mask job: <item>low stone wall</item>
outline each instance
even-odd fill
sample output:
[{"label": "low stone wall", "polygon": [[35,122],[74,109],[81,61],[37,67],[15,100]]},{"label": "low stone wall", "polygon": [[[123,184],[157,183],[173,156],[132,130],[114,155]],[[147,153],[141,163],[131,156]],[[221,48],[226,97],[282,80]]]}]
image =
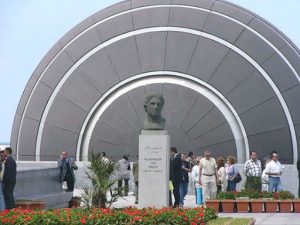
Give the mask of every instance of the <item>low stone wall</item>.
[{"label": "low stone wall", "polygon": [[46,202],[46,208],[53,208],[68,207],[68,202],[72,197],[72,193],[66,192],[62,189],[62,185],[59,181],[59,168],[43,168],[43,165],[36,165],[39,164],[34,162],[35,166],[31,167],[22,165],[24,164],[17,162],[18,169],[17,174],[17,181],[16,186],[14,192],[15,199],[18,200],[24,199],[29,200],[42,200]]}]

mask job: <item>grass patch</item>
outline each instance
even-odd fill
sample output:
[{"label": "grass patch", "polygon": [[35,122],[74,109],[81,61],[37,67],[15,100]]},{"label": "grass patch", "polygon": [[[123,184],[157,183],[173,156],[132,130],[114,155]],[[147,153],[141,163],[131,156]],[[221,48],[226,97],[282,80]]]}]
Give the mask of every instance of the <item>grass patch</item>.
[{"label": "grass patch", "polygon": [[236,218],[226,217],[222,217],[224,218],[219,218],[208,221],[207,225],[249,225],[252,220],[252,218]]}]

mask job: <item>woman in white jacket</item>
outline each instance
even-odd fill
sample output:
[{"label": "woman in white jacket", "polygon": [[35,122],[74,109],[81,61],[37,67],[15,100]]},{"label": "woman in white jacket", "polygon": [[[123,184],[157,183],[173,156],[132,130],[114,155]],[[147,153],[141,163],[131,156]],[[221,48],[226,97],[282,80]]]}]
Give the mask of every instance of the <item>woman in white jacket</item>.
[{"label": "woman in white jacket", "polygon": [[217,183],[218,193],[221,192],[225,192],[227,188],[228,183],[227,182],[226,176],[225,163],[225,159],[223,157],[219,157],[217,160],[218,172],[218,181]]}]

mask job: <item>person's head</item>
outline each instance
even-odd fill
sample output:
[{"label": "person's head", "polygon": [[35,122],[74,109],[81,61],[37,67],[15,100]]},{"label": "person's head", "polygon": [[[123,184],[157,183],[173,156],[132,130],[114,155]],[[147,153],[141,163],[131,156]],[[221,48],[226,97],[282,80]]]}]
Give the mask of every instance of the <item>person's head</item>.
[{"label": "person's head", "polygon": [[145,101],[144,104],[144,108],[148,115],[152,117],[160,117],[162,109],[164,104],[164,100],[162,96],[157,94],[153,94],[148,96],[147,96]]},{"label": "person's head", "polygon": [[106,152],[103,152],[101,153],[102,157],[106,157]]},{"label": "person's head", "polygon": [[197,156],[196,159],[196,165],[199,165],[200,161],[202,157],[201,156]]},{"label": "person's head", "polygon": [[235,164],[236,159],[235,158],[234,156],[228,156],[227,159],[227,163],[231,165]]},{"label": "person's head", "polygon": [[128,155],[125,154],[121,157],[124,159],[127,161],[128,161]]},{"label": "person's head", "polygon": [[194,154],[191,150],[188,154],[188,157],[193,158],[194,158]]},{"label": "person's head", "polygon": [[271,160],[276,161],[278,161],[278,155],[277,151],[273,151],[271,154]]},{"label": "person's head", "polygon": [[205,150],[204,155],[204,156],[208,161],[211,157],[211,151],[209,150]]},{"label": "person's head", "polygon": [[254,161],[258,160],[257,159],[257,152],[255,151],[251,151],[250,154],[250,158]]},{"label": "person's head", "polygon": [[4,155],[5,150],[0,150],[0,158],[1,160],[5,158],[5,153]]},{"label": "person's head", "polygon": [[177,154],[177,149],[175,147],[171,147],[170,150],[170,154],[173,156]]},{"label": "person's head", "polygon": [[62,158],[65,159],[68,157],[68,152],[67,151],[63,151],[61,154]]},{"label": "person's head", "polygon": [[217,159],[217,163],[218,169],[222,167],[225,167],[225,159],[222,157],[220,157]]},{"label": "person's head", "polygon": [[4,151],[4,156],[10,156],[12,153],[12,148],[8,147],[6,147]]},{"label": "person's head", "polygon": [[187,157],[186,156],[185,154],[181,154],[181,160],[184,161],[185,161]]}]

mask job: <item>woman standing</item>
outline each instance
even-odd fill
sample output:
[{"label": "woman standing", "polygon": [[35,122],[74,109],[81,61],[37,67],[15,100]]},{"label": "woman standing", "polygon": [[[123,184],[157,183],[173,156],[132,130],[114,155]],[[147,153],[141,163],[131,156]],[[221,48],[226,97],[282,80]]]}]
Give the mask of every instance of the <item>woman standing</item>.
[{"label": "woman standing", "polygon": [[235,164],[235,157],[231,156],[228,156],[227,158],[227,162],[226,173],[228,185],[227,187],[227,191],[236,191],[236,184],[235,179],[237,175],[238,171],[238,170]]},{"label": "woman standing", "polygon": [[118,161],[119,168],[118,171],[118,184],[119,194],[121,194],[120,189],[121,191],[123,181],[124,179],[125,187],[125,196],[128,196],[129,187],[128,182],[129,184],[130,174],[130,169],[131,171],[129,160],[128,162],[128,157],[127,155],[123,155],[122,159]]},{"label": "woman standing", "polygon": [[225,166],[225,159],[223,157],[219,157],[217,160],[218,172],[218,180],[217,185],[218,191],[217,189],[218,194],[220,192],[225,192],[227,188],[228,183],[227,182]]}]

